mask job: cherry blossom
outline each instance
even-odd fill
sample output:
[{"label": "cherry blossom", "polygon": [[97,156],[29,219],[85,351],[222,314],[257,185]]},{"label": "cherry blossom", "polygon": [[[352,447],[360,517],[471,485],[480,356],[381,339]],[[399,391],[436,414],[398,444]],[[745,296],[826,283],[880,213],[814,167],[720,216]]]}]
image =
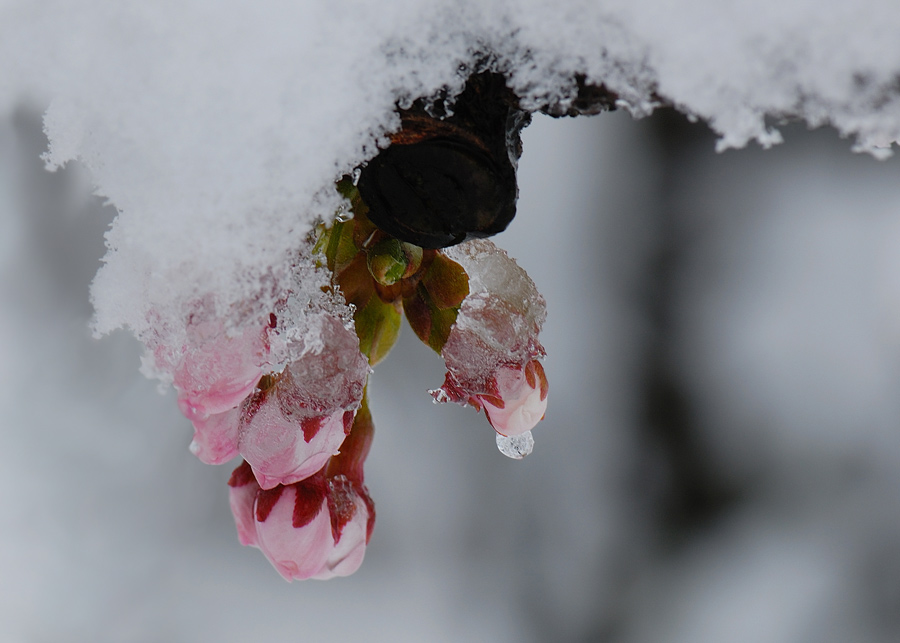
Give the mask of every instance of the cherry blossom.
[{"label": "cherry blossom", "polygon": [[174,385],[178,393],[178,405],[183,414],[190,420],[204,420],[212,415],[226,412],[238,406],[252,392],[263,373],[268,351],[268,326],[251,325],[235,336],[229,336],[221,322],[217,320],[188,324],[188,340],[182,348],[181,355],[173,370]]},{"label": "cherry blossom", "polygon": [[538,337],[546,314],[544,301],[528,276],[506,253],[487,240],[476,240],[442,251],[464,268],[469,278],[469,293],[463,301],[455,322],[441,350],[447,369],[444,386],[431,392],[436,401],[467,404],[485,412],[489,422],[498,434],[509,437],[521,435],[531,430],[543,418],[547,407],[549,386],[543,367],[538,360],[545,354]]},{"label": "cherry blossom", "polygon": [[374,505],[363,482],[362,466],[370,446],[373,429],[368,410],[364,405],[357,414],[351,433],[341,454],[329,459],[328,464],[311,476],[297,482],[265,489],[261,487],[253,470],[245,460],[234,472],[229,480],[231,505],[240,543],[260,549],[280,574],[288,581],[312,578],[321,580],[353,574],[362,563],[375,520]]}]

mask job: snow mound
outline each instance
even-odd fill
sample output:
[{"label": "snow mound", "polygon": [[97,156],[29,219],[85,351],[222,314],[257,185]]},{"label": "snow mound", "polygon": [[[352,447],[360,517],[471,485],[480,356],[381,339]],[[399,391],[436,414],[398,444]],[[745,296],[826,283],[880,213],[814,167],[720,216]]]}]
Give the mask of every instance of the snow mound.
[{"label": "snow mound", "polygon": [[142,339],[158,324],[181,325],[192,301],[211,301],[218,311],[238,311],[240,319],[257,319],[273,309],[291,277],[293,264],[313,221],[331,218],[342,202],[333,188],[335,180],[375,155],[399,121],[393,109],[418,97],[459,93],[469,73],[485,66],[505,73],[525,108],[563,113],[576,107],[577,80],[606,87],[624,108],[642,116],[664,101],[708,122],[721,135],[720,147],[741,146],[754,139],[766,146],[781,141],[772,119],[798,116],[813,126],[829,123],[856,140],[856,149],[874,151],[900,138],[900,101],[897,82],[900,66],[900,4],[887,0],[816,2],[809,0],[699,0],[661,3],[648,0],[578,1],[444,0],[343,3],[339,11],[327,0],[272,0],[254,3],[177,0],[102,2],[0,0],[0,52],[5,63],[0,70],[0,110],[28,96],[49,104],[44,124],[51,144],[45,160],[51,170],[77,158],[90,169],[97,192],[118,207],[119,215],[107,235],[108,254],[93,286],[97,334],[128,326]]}]

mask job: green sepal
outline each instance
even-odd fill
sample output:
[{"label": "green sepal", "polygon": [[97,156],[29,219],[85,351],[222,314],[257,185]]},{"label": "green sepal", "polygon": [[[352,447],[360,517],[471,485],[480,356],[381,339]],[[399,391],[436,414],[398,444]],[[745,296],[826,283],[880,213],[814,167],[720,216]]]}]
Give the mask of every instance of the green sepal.
[{"label": "green sepal", "polygon": [[399,303],[385,303],[377,296],[371,296],[364,307],[357,309],[354,316],[356,332],[359,339],[361,352],[367,356],[370,366],[374,366],[385,358],[397,340],[401,324],[401,316]]},{"label": "green sepal", "polygon": [[331,227],[320,226],[318,231],[319,237],[313,249],[314,253],[324,256],[327,267],[335,274],[342,272],[358,253],[360,249],[356,244],[354,238],[354,220],[344,222],[336,220]]},{"label": "green sepal", "polygon": [[439,354],[447,340],[458,315],[460,306],[469,292],[468,277],[461,265],[436,252],[436,254],[412,293],[403,300],[404,312],[411,327],[419,338]]}]

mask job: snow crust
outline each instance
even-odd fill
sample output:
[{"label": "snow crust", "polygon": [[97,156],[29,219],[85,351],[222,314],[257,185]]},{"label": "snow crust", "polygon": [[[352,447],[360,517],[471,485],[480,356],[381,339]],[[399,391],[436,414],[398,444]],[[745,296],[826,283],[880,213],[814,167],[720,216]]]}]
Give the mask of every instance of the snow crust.
[{"label": "snow crust", "polygon": [[739,147],[754,139],[766,146],[782,140],[773,123],[784,116],[799,117],[814,127],[828,123],[855,140],[856,149],[873,151],[900,138],[900,5],[892,0],[731,0],[654,1],[646,0],[489,1],[401,0],[334,4],[325,0],[246,2],[162,0],[153,3],[4,0],[0,2],[0,52],[5,63],[0,69],[0,111],[28,97],[48,105],[44,124],[51,143],[45,160],[51,170],[77,158],[89,168],[98,192],[120,211],[107,236],[108,251],[93,287],[97,334],[128,326],[144,340],[154,324],[182,324],[192,301],[209,301],[235,324],[267,314],[287,287],[295,255],[315,219],[329,219],[340,205],[333,181],[371,157],[399,123],[393,107],[444,89],[452,96],[481,63],[505,72],[527,109],[569,105],[575,94],[575,73],[618,94],[620,105],[640,117],[663,101],[706,121],[720,134],[720,148]]}]

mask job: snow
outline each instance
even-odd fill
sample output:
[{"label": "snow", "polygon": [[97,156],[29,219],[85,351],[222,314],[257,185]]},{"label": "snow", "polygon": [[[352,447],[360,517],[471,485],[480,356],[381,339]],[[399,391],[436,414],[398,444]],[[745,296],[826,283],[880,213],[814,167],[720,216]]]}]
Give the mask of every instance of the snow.
[{"label": "snow", "polygon": [[867,151],[900,138],[900,103],[894,82],[900,67],[900,6],[887,0],[860,2],[765,1],[599,2],[426,1],[354,2],[335,12],[327,0],[243,2],[87,2],[7,0],[0,5],[0,53],[9,63],[0,72],[0,112],[28,96],[48,106],[44,124],[51,142],[45,161],[53,169],[77,158],[89,168],[96,191],[120,211],[107,236],[108,252],[92,289],[98,334],[126,325],[143,339],[152,325],[150,311],[175,323],[183,321],[188,303],[209,295],[223,312],[251,305],[256,312],[267,313],[288,281],[288,267],[312,220],[329,218],[341,206],[332,182],[375,154],[386,133],[399,124],[393,107],[446,88],[452,96],[481,61],[505,72],[526,108],[571,104],[576,72],[618,94],[621,106],[641,116],[663,101],[707,121],[720,135],[720,147],[741,146],[754,138],[765,146],[782,140],[772,120],[795,116],[814,126],[829,122]]}]

